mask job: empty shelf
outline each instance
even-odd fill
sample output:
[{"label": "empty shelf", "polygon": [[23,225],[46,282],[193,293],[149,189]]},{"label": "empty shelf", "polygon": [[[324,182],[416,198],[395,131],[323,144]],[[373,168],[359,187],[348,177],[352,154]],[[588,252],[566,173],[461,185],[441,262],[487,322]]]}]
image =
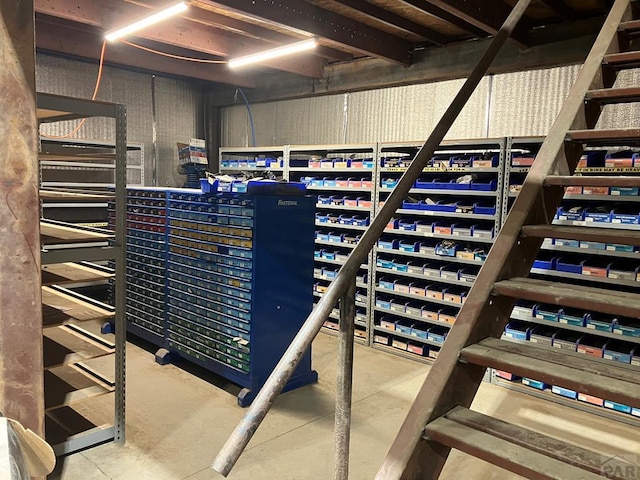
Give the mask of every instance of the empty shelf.
[{"label": "empty shelf", "polygon": [[53,410],[61,407],[68,406],[86,399],[103,395],[108,394],[114,391],[114,387],[105,381],[100,380],[97,376],[92,375],[81,368],[81,365],[72,365],[59,367],[45,371],[44,377],[45,389],[45,411]]},{"label": "empty shelf", "polygon": [[45,265],[42,266],[42,285],[58,284],[72,282],[85,282],[103,280],[107,280],[113,276],[113,273],[108,273],[103,270],[84,264],[74,263],[68,262],[68,263]]},{"label": "empty shelf", "polygon": [[43,346],[44,364],[45,369],[49,369],[111,354],[115,351],[115,345],[73,325],[66,325],[44,330]]},{"label": "empty shelf", "polygon": [[83,297],[63,288],[44,286],[42,289],[42,301],[44,305],[58,311],[68,317],[72,317],[77,320],[81,321],[106,319],[114,316],[114,312],[101,307],[98,302],[93,303],[89,303],[88,298],[84,301]]}]

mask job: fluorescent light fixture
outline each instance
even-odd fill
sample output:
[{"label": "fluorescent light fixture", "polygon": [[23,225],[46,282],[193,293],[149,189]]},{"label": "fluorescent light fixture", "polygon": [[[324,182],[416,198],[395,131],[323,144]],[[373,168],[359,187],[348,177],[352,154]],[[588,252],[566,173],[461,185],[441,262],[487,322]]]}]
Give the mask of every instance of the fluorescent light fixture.
[{"label": "fluorescent light fixture", "polygon": [[108,41],[114,41],[129,35],[171,17],[179,14],[187,10],[188,6],[186,2],[181,2],[160,11],[122,28],[106,34],[104,38]]},{"label": "fluorescent light fixture", "polygon": [[316,38],[310,39],[257,53],[228,60],[228,64],[230,68],[235,68],[245,66],[251,64],[265,61],[280,57],[314,49],[318,43]]}]

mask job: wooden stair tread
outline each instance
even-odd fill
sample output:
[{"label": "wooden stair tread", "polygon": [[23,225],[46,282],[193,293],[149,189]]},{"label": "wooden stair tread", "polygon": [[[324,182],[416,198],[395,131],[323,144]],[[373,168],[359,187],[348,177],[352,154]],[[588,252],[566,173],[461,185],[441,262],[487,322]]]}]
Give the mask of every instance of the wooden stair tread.
[{"label": "wooden stair tread", "polygon": [[493,287],[493,294],[551,304],[584,309],[586,311],[593,311],[634,318],[640,318],[640,294],[614,291],[603,289],[578,285],[571,285],[543,280],[520,277],[496,282]]},{"label": "wooden stair tread", "polygon": [[40,222],[41,240],[45,243],[80,243],[90,241],[105,241],[113,236],[111,235],[79,229],[72,226],[54,224],[43,220]]},{"label": "wooden stair tread", "polygon": [[113,353],[115,346],[104,341],[100,341],[91,334],[74,326],[60,326],[44,330],[43,345],[44,368],[48,369],[90,359],[95,358]]},{"label": "wooden stair tread", "polygon": [[472,364],[506,371],[521,376],[577,391],[586,394],[638,408],[640,408],[640,372],[637,368],[577,353],[543,348],[525,343],[518,343],[491,338],[461,350],[461,360]]},{"label": "wooden stair tread", "polygon": [[617,88],[593,90],[586,93],[585,100],[603,104],[612,104],[636,102],[640,101],[640,87],[630,87],[626,88]]},{"label": "wooden stair tread", "polygon": [[[547,186],[562,186],[566,187],[571,186],[591,186],[614,187],[640,187],[640,176],[555,176],[550,176],[545,178],[544,185]],[[617,196],[611,196],[613,200]]]},{"label": "wooden stair tread", "polygon": [[635,144],[640,144],[640,129],[635,128],[629,129],[609,129],[587,130],[575,130],[567,132],[566,137],[567,141],[575,142],[595,146],[615,146],[618,144],[630,145]]},{"label": "wooden stair tread", "polygon": [[461,407],[456,407],[439,419],[427,425],[426,430],[426,436],[437,435],[449,430],[453,423],[472,430],[489,436],[488,441],[496,439],[505,441],[516,446],[525,448],[529,451],[545,456],[549,460],[555,460],[571,466],[580,468],[580,476],[586,472],[601,474],[603,466],[603,455],[582,448],[525,428]]},{"label": "wooden stair tread", "polygon": [[569,479],[594,480],[603,478],[598,474],[592,473],[537,452],[525,447],[474,428],[452,421],[445,416],[437,419],[426,426],[425,433],[430,440],[461,451],[470,455],[506,469],[518,475],[534,479],[554,480]]},{"label": "wooden stair tread", "polygon": [[640,64],[640,51],[631,51],[629,52],[625,52],[609,54],[604,56],[603,61],[603,65],[609,66],[613,68],[618,69],[635,68],[635,66]]},{"label": "wooden stair tread", "polygon": [[68,406],[86,399],[110,393],[114,391],[113,387],[85,373],[80,369],[73,366],[65,366],[52,369],[46,370],[44,376],[45,390],[45,410],[53,410],[64,406]]},{"label": "wooden stair tread", "polygon": [[67,316],[72,317],[77,320],[81,321],[106,319],[114,316],[114,312],[100,307],[84,301],[69,294],[65,293],[63,289],[57,289],[47,286],[42,286],[42,303],[48,307],[57,310]]},{"label": "wooden stair tread", "polygon": [[107,280],[113,276],[113,273],[108,273],[102,270],[87,265],[70,262],[65,263],[42,265],[42,285],[60,284],[72,282],[86,282],[102,280]]},{"label": "wooden stair tread", "polygon": [[623,22],[619,25],[618,30],[619,32],[629,34],[629,33],[633,33],[640,34],[640,20],[630,20],[632,21]]},{"label": "wooden stair tread", "polygon": [[637,246],[640,246],[640,231],[628,230],[620,230],[596,227],[581,227],[550,225],[528,225],[521,228],[521,237],[544,238],[556,238],[568,240],[581,240],[605,243],[612,243]]}]

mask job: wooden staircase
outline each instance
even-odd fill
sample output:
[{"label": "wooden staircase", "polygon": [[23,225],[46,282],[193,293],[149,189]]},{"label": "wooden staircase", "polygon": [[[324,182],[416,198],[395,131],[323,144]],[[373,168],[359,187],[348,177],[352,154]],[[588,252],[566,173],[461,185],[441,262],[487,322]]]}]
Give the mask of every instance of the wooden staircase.
[{"label": "wooden staircase", "polygon": [[[601,455],[473,411],[469,409],[487,368],[494,368],[631,406],[640,409],[640,376],[637,368],[596,358],[502,340],[501,336],[517,300],[521,299],[640,319],[640,295],[636,294],[527,278],[544,238],[598,241],[639,246],[640,233],[603,228],[557,226],[550,224],[568,186],[640,186],[640,177],[572,176],[585,149],[592,146],[640,146],[640,128],[594,130],[604,105],[640,101],[640,87],[618,88],[613,87],[619,71],[640,67],[640,51],[631,50],[635,39],[640,39],[640,21],[633,19],[630,0],[616,0],[604,25],[558,117],[545,141],[514,205],[438,357],[416,399],[376,478],[380,480],[410,480],[438,478],[452,447],[530,479],[592,479],[605,477]],[[621,473],[627,467],[640,474],[640,466],[627,464],[622,461]],[[615,472],[606,478],[628,478]]]}]

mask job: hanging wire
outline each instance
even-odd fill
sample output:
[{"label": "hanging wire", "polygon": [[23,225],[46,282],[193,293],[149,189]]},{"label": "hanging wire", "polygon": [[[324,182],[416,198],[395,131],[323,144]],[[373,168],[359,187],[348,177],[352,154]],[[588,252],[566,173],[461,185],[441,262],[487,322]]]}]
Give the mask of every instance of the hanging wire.
[{"label": "hanging wire", "polygon": [[151,53],[170,58],[198,63],[213,64],[226,64],[229,63],[225,60],[216,60],[202,59],[171,54],[152,49],[129,41],[121,40],[121,43]]},{"label": "hanging wire", "polygon": [[[95,86],[93,94],[91,99],[92,101],[96,100],[100,85],[103,73],[104,58],[106,49],[106,40],[104,40],[102,46],[99,63],[99,68],[98,72]],[[60,135],[51,135],[42,133],[41,136],[48,138],[67,138],[71,137],[77,133],[84,125],[87,119],[88,118],[83,118],[72,131],[66,134]]]},{"label": "hanging wire", "polygon": [[255,127],[252,112],[250,105],[246,96],[241,88],[237,88],[234,97],[234,101],[237,101],[237,96],[239,92],[243,99],[247,109],[250,122],[251,131],[252,137],[252,146],[254,147],[256,146],[256,142]]}]

